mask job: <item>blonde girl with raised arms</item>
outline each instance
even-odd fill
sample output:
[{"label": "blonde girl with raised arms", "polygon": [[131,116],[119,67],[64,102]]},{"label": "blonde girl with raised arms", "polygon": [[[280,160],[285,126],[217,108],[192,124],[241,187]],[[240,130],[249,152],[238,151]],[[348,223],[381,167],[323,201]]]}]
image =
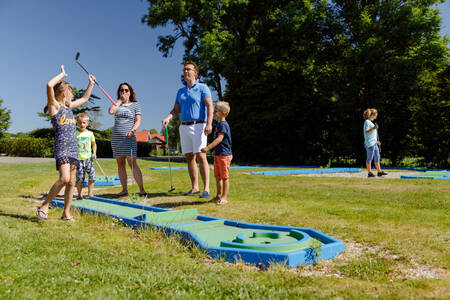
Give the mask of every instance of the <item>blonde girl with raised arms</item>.
[{"label": "blonde girl with raised arms", "polygon": [[50,117],[52,125],[55,130],[54,155],[56,162],[56,167],[59,172],[59,177],[53,185],[43,203],[37,209],[36,216],[42,220],[47,220],[49,205],[62,188],[65,187],[64,200],[64,207],[61,220],[73,220],[70,210],[75,184],[75,177],[76,171],[79,165],[76,131],[76,122],[71,110],[86,103],[90,97],[96,80],[94,76],[89,75],[89,84],[83,96],[79,99],[72,101],[73,95],[73,89],[71,85],[63,80],[67,75],[63,65],[61,65],[61,72],[50,80],[47,84],[46,88],[47,92],[47,105],[43,110]]}]

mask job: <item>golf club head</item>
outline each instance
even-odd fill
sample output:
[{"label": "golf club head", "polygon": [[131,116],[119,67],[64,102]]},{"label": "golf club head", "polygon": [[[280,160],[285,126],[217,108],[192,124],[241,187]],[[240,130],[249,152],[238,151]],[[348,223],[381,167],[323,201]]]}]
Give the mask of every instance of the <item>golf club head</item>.
[{"label": "golf club head", "polygon": [[175,189],[173,186],[168,192],[173,192]]},{"label": "golf club head", "polygon": [[77,52],[76,55],[75,59],[77,60],[75,61],[78,61],[80,54],[80,52]]}]

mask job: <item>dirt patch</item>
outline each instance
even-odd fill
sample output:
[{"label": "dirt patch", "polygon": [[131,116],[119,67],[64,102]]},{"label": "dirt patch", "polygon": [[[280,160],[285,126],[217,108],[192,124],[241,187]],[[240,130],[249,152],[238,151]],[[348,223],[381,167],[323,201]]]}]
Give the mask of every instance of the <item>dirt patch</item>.
[{"label": "dirt patch", "polygon": [[445,269],[417,263],[414,258],[399,254],[394,254],[378,245],[377,246],[373,246],[352,242],[345,242],[346,251],[333,260],[322,261],[316,265],[310,265],[294,269],[294,272],[298,273],[301,276],[318,276],[337,277],[341,278],[346,277],[337,269],[342,265],[348,264],[354,259],[359,258],[366,253],[374,254],[378,257],[391,261],[394,268],[392,274],[391,280],[419,279],[424,278],[439,279],[450,278],[450,271]]},{"label": "dirt patch", "polygon": [[[349,264],[353,259],[357,259],[368,253],[373,254],[380,258],[383,258],[392,262],[392,275],[389,277],[391,282],[395,280],[420,279],[426,278],[431,279],[439,279],[450,278],[450,271],[445,269],[417,263],[414,259],[400,254],[394,254],[389,251],[384,249],[379,245],[373,246],[352,242],[345,242],[346,251],[334,259],[322,261],[316,264],[301,266],[294,268],[285,268],[286,271],[295,273],[300,276],[304,277],[313,276],[322,276],[329,277],[346,278],[345,274],[343,274],[338,270],[341,266]],[[243,262],[234,263],[224,262],[227,266],[256,271],[265,271],[268,269],[264,266],[258,266],[241,263]],[[211,264],[220,264],[217,260],[209,258],[200,259],[202,263]]]}]

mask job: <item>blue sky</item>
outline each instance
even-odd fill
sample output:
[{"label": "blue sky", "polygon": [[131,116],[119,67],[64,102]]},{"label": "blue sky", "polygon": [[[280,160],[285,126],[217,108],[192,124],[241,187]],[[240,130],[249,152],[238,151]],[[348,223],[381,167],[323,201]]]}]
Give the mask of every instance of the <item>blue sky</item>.
[{"label": "blue sky", "polygon": [[[170,33],[171,27],[153,29],[141,23],[141,17],[147,12],[148,3],[142,0],[129,0],[125,1],[111,0],[0,0],[0,98],[4,100],[2,106],[11,110],[12,123],[9,129],[10,133],[27,132],[36,128],[52,126],[37,114],[46,104],[45,85],[50,78],[58,73],[60,64],[64,64],[68,75],[67,79],[76,89],[85,88],[88,83],[87,76],[75,62],[75,54],[79,51],[81,55],[79,60],[98,80],[104,89],[115,99],[118,84],[125,81],[132,85],[143,112],[141,129],[161,129],[161,121],[168,113],[173,105],[176,93],[181,84],[180,80],[183,49],[180,42],[170,58],[163,58],[156,46],[158,36]],[[103,129],[113,126],[113,117],[106,113],[110,103],[100,90],[95,86],[94,93],[103,99],[97,101],[103,112],[96,120],[103,124],[99,127]],[[448,0],[441,7],[443,21],[442,32],[450,35],[450,5]]]}]

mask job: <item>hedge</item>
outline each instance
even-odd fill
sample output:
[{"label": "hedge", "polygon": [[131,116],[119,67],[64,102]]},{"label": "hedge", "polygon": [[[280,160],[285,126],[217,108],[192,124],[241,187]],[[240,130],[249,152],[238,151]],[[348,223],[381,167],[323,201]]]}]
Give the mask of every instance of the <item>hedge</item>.
[{"label": "hedge", "polygon": [[35,157],[53,157],[53,139],[41,138],[23,137],[19,138],[15,137],[11,137],[4,140],[3,147],[3,151],[9,156]]},{"label": "hedge", "polygon": [[[111,141],[107,140],[101,140],[97,139],[96,141],[97,145],[97,157],[104,158],[109,158],[113,157],[112,149],[111,145]],[[149,143],[143,142],[138,142],[138,147],[137,156],[140,157],[148,157],[150,152],[151,152],[151,146]]]},{"label": "hedge", "polygon": [[[20,137],[2,138],[0,151],[5,153],[9,156],[36,157],[53,157],[53,152],[54,140],[46,138]],[[113,156],[110,140],[102,140],[96,139],[97,147],[97,157],[102,158],[112,158]],[[138,142],[138,148],[137,157],[148,157],[151,150],[151,145],[144,142]]]}]

